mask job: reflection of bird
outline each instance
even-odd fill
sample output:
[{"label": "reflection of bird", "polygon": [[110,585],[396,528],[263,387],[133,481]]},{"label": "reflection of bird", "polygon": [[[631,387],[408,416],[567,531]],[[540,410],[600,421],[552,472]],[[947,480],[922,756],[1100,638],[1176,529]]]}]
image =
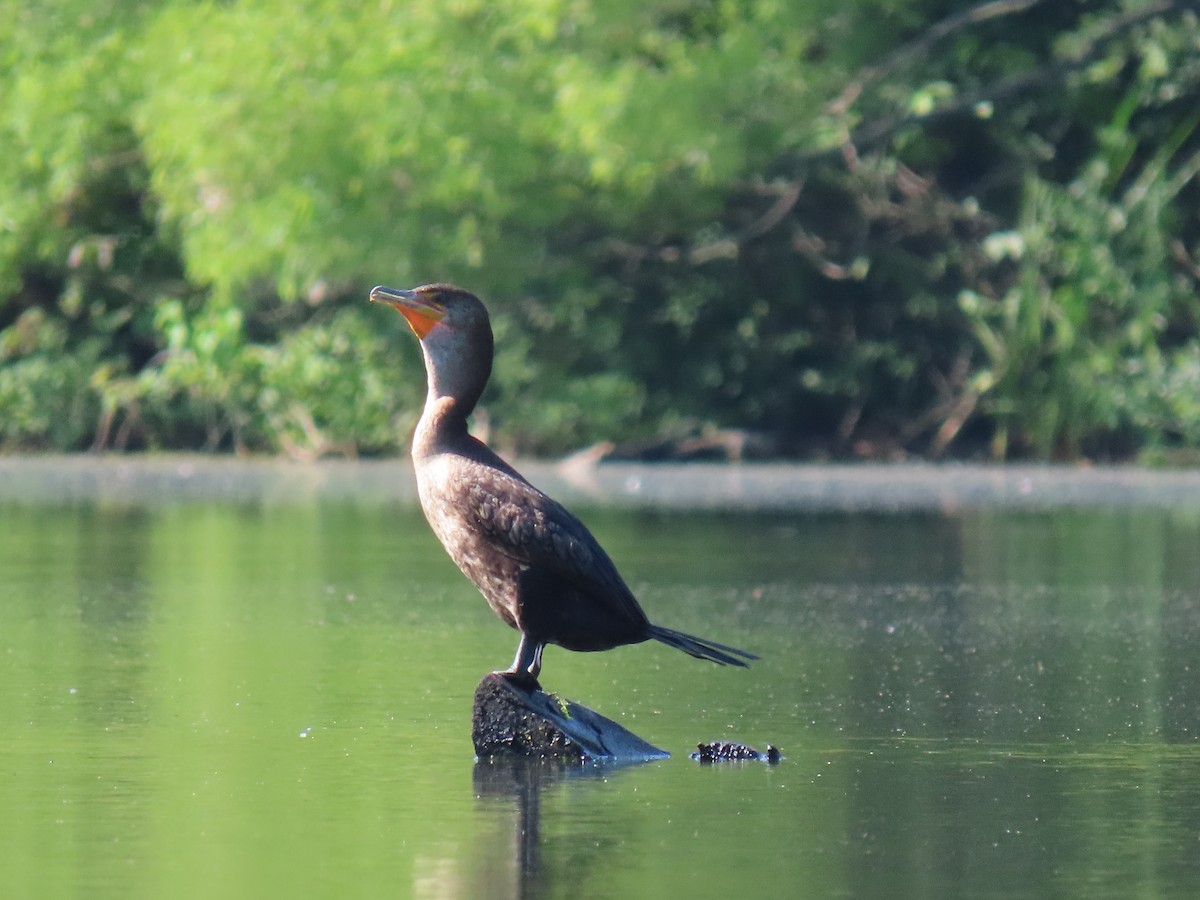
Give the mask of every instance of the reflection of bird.
[{"label": "reflection of bird", "polygon": [[457,566],[477,586],[495,612],[522,635],[512,668],[505,674],[536,684],[544,645],[550,642],[575,651],[600,651],[653,638],[696,657],[741,667],[756,655],[651,624],[609,557],[584,525],[561,505],[537,489],[469,432],[466,423],[490,376],[493,357],[493,337],[486,308],[473,294],[446,284],[432,284],[407,291],[375,286],[370,300],[390,304],[404,316],[421,343],[427,371],[428,388],[424,410],[415,432],[412,450],[421,505],[431,527]]}]

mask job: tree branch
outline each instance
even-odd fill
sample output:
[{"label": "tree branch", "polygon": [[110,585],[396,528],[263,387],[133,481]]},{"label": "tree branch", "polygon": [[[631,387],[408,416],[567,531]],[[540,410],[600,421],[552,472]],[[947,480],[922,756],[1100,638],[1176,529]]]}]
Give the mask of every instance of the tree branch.
[{"label": "tree branch", "polygon": [[[1107,27],[1091,38],[1074,58],[1059,60],[959,96],[954,101],[938,107],[929,113],[898,116],[860,129],[850,136],[849,143],[857,147],[874,145],[910,124],[929,122],[958,115],[973,109],[983,102],[1001,100],[1035,89],[1059,83],[1072,73],[1085,68],[1097,59],[1102,46],[1144,22],[1175,13],[1182,13],[1192,5],[1186,0],[1159,0],[1159,2],[1143,9],[1130,11],[1112,20]],[[842,152],[840,148],[835,151],[824,151],[809,158],[818,158]]]},{"label": "tree branch", "polygon": [[869,84],[878,81],[916,57],[926,54],[934,44],[951,34],[969,26],[994,18],[1023,12],[1046,0],[992,0],[947,17],[934,25],[914,40],[896,49],[877,63],[862,68],[854,79],[848,83],[839,96],[828,104],[827,111],[835,115],[845,114]]}]

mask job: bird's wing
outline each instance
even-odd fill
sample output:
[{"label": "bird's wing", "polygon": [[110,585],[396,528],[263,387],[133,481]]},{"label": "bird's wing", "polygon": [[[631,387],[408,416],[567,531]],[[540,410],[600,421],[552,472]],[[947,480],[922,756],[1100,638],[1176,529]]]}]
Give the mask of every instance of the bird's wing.
[{"label": "bird's wing", "polygon": [[583,523],[563,506],[535,488],[517,474],[491,469],[485,476],[472,479],[465,489],[467,504],[476,526],[495,548],[519,563],[556,574],[587,593],[599,596],[642,617],[640,609],[610,558]]}]

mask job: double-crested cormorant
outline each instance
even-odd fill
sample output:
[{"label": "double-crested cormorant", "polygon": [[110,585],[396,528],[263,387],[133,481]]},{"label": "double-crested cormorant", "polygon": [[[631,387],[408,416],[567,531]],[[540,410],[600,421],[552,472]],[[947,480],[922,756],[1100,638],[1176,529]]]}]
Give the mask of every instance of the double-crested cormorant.
[{"label": "double-crested cormorant", "polygon": [[499,617],[522,634],[515,659],[506,675],[536,685],[544,646],[550,642],[574,651],[600,651],[653,638],[696,657],[742,667],[756,655],[651,624],[604,549],[576,516],[536,488],[468,431],[467,421],[490,376],[493,358],[493,336],[486,308],[474,294],[447,284],[430,284],[407,291],[375,286],[369,299],[391,305],[404,316],[421,343],[427,374],[427,399],[414,435],[412,451],[421,505],[429,524],[457,566],[478,588]]}]

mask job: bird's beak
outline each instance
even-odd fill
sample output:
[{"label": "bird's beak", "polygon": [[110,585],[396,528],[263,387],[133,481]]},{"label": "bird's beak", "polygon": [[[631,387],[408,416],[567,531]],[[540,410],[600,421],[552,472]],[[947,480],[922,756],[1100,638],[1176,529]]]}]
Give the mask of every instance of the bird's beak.
[{"label": "bird's beak", "polygon": [[441,321],[445,314],[444,307],[424,295],[413,291],[396,289],[384,286],[375,286],[370,293],[370,301],[381,302],[392,306],[403,315],[419,339],[424,339],[436,324]]}]

